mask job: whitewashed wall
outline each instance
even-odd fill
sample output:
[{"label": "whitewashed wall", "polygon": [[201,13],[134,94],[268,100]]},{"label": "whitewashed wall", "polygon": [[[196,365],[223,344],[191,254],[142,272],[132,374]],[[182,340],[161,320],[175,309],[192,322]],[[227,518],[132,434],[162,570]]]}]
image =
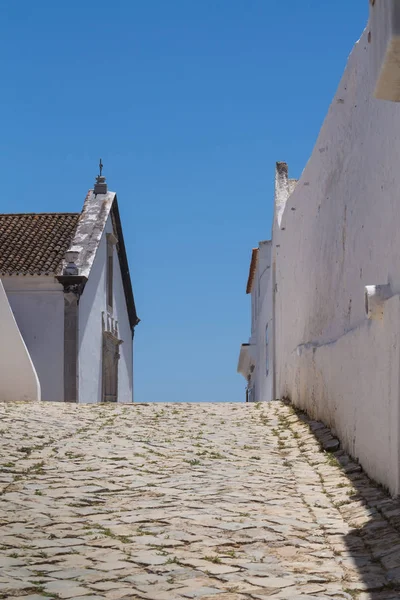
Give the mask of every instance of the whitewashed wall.
[{"label": "whitewashed wall", "polygon": [[[256,367],[255,371],[256,391],[256,401],[270,401],[272,398],[272,338],[273,334],[272,329],[272,292],[271,287],[272,283],[271,270],[271,241],[266,241],[259,244],[258,260],[254,293],[257,297],[256,333],[253,337],[256,348]],[[267,357],[266,332],[267,324],[269,341],[268,348],[268,374],[267,371]]]},{"label": "whitewashed wall", "polygon": [[[96,403],[102,401],[102,312],[107,312],[106,299],[106,268],[107,246],[106,233],[112,233],[112,223],[109,217],[95,256],[89,278],[79,303],[79,403]],[[114,298],[113,317],[118,321],[119,329],[119,336],[124,342],[120,347],[120,356],[118,378],[118,402],[131,402],[133,398],[133,369],[132,364],[133,358],[132,339],[122,282],[122,278],[116,248],[114,254],[114,277],[113,286]]]},{"label": "whitewashed wall", "polygon": [[40,385],[38,377],[25,343],[20,332],[6,294],[1,279],[0,281],[0,330],[1,334],[0,355],[0,402],[27,401],[39,401],[41,398]]},{"label": "whitewashed wall", "polygon": [[336,430],[346,450],[359,459],[369,473],[396,493],[400,492],[399,479],[399,386],[400,310],[397,296],[386,302],[383,321],[367,321],[364,304],[365,285],[390,283],[395,294],[400,293],[400,105],[373,98],[376,71],[372,63],[373,56],[367,29],[354,49],[309,161],[296,188],[286,203],[281,222],[276,219],[273,232],[277,290],[275,315],[277,397],[285,395]]},{"label": "whitewashed wall", "polygon": [[16,321],[38,375],[41,386],[41,394],[42,400],[55,401],[64,401],[64,298],[62,286],[51,277],[43,277],[15,276],[13,277],[4,277],[2,281]]},{"label": "whitewashed wall", "polygon": [[114,292],[114,305],[113,316],[118,321],[119,337],[124,343],[119,347],[120,353],[118,380],[118,398],[119,402],[133,402],[133,347],[132,332],[130,326],[120,266],[116,248],[114,255],[114,282],[113,286]]}]

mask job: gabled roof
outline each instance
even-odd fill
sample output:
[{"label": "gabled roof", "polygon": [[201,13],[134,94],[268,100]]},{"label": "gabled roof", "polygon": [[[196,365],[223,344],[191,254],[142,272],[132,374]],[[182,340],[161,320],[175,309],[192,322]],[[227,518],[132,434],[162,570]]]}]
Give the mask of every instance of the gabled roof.
[{"label": "gabled roof", "polygon": [[[103,234],[106,223],[111,211],[116,196],[115,192],[108,191],[102,194],[95,194],[93,190],[89,190],[86,196],[80,218],[72,240],[69,249],[78,253],[76,264],[79,270],[80,275],[88,278],[92,267],[99,244]],[[64,267],[68,264],[65,262]]]},{"label": "gabled roof", "polygon": [[[90,189],[85,199],[83,208],[74,236],[68,249],[78,253],[76,264],[79,270],[80,277],[88,278],[94,261],[95,257],[108,218],[110,214],[117,238],[117,249],[130,324],[132,331],[139,321],[136,311],[126,251],[124,241],[116,193],[111,191],[99,194]],[[68,264],[64,261],[64,267]]]},{"label": "gabled roof", "polygon": [[246,290],[246,294],[250,294],[252,290],[255,274],[257,266],[259,249],[257,248],[253,248],[252,250],[252,254],[247,284]]},{"label": "gabled roof", "polygon": [[[107,185],[103,184],[99,189],[104,189],[104,193],[95,193],[95,190],[89,190],[81,213],[0,214],[0,275],[47,275],[56,277],[61,283],[82,283],[83,287],[88,278],[109,216],[111,217],[117,238],[117,249],[130,324],[132,331],[139,321],[136,311],[116,194],[107,190]],[[73,251],[77,253],[76,265],[80,275],[64,276],[64,270],[67,265],[66,251]]]},{"label": "gabled roof", "polygon": [[75,233],[81,213],[28,213],[26,214],[0,214],[0,275],[61,275],[62,264],[65,252],[68,248]]}]

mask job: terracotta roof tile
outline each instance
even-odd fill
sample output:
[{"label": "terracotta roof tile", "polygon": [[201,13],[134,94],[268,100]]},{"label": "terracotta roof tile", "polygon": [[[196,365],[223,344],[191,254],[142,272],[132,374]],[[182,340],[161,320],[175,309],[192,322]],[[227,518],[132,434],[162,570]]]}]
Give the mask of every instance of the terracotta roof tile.
[{"label": "terracotta roof tile", "polygon": [[33,214],[0,214],[0,275],[45,275],[60,274],[63,257],[70,244],[76,229],[80,213],[47,213]]}]

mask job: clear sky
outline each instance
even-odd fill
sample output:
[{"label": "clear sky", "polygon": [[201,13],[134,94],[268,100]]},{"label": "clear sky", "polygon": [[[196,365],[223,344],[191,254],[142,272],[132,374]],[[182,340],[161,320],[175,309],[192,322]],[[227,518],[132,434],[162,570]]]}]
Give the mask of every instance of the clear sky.
[{"label": "clear sky", "polygon": [[270,237],[275,160],[288,161],[291,177],[299,177],[306,163],[354,42],[359,38],[367,20],[368,0],[116,0],[37,0],[5,0],[0,3],[0,61],[1,83],[0,171],[1,181],[0,212],[80,212],[86,192],[93,184],[100,155],[110,189],[117,191],[140,324],[135,335],[135,401],[244,401],[244,381],[236,372],[240,343],[248,340],[250,305],[245,289],[252,246]]}]

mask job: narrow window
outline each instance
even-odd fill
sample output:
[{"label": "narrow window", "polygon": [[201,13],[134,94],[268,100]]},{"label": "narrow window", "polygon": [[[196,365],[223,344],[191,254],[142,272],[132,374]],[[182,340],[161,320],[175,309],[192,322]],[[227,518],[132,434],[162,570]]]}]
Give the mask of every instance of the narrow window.
[{"label": "narrow window", "polygon": [[107,234],[107,249],[106,284],[107,304],[109,312],[112,312],[113,306],[113,267],[114,241],[114,236]]},{"label": "narrow window", "polygon": [[268,328],[268,324],[267,324],[265,332],[265,351],[266,371],[266,376],[268,376],[269,372],[269,341]]}]

